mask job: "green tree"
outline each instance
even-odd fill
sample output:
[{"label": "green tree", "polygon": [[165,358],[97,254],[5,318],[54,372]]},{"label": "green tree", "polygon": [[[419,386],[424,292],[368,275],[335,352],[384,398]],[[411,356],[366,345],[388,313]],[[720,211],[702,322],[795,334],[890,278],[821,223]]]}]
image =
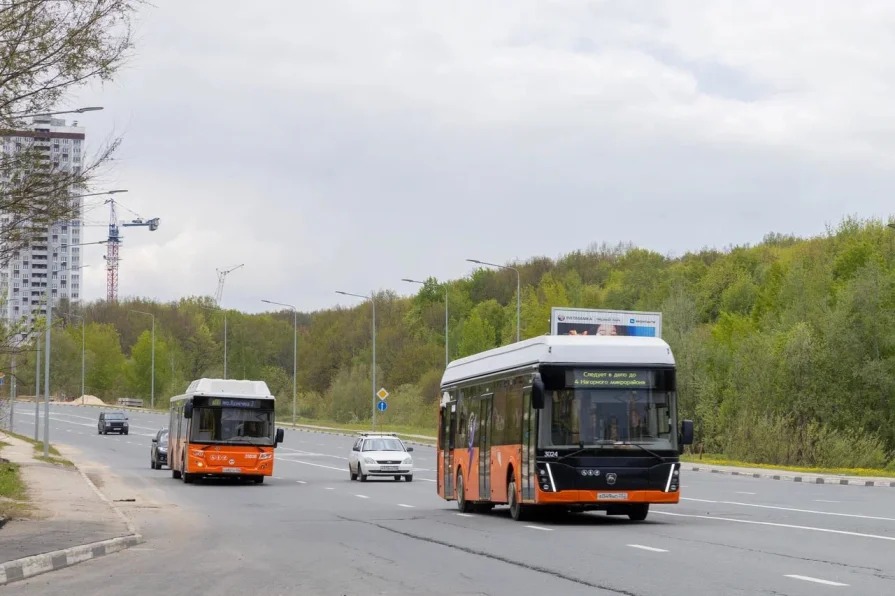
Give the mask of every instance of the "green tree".
[{"label": "green tree", "polygon": [[112,325],[99,323],[91,323],[85,328],[86,338],[86,348],[92,356],[90,365],[87,371],[86,380],[87,393],[92,393],[107,400],[113,397],[116,392],[122,388],[122,375],[125,358],[121,350],[118,332]]}]

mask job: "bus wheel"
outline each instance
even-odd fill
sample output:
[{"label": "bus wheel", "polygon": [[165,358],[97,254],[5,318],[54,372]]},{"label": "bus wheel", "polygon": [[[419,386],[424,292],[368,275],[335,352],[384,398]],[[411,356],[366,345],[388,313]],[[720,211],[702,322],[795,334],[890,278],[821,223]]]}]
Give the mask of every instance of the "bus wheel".
[{"label": "bus wheel", "polygon": [[192,483],[194,479],[192,474],[188,474],[185,470],[186,470],[186,465],[184,460],[183,465],[183,467],[182,465],[184,471],[182,472],[181,477],[184,483],[187,484]]},{"label": "bus wheel", "polygon": [[264,481],[264,476],[260,476],[260,475],[254,477],[254,482],[258,484],[262,484]]},{"label": "bus wheel", "polygon": [[515,480],[510,480],[507,487],[508,501],[512,519],[516,521],[522,521],[525,517],[525,512],[522,505],[518,500],[516,489]]},{"label": "bus wheel", "polygon": [[641,521],[645,520],[648,514],[649,508],[649,503],[645,504],[637,504],[631,505],[628,514],[629,519],[633,521]]},{"label": "bus wheel", "polygon": [[462,471],[458,471],[456,482],[456,493],[458,508],[461,512],[468,513],[472,510],[472,506],[466,499],[465,492],[465,488]]}]

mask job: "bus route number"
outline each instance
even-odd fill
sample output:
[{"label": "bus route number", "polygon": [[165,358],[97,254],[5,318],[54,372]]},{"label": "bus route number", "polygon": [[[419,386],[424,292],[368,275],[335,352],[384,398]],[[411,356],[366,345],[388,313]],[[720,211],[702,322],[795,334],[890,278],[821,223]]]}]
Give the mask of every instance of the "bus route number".
[{"label": "bus route number", "polygon": [[545,451],[545,455],[543,455],[547,458],[557,458],[558,456],[558,452],[556,451]]}]

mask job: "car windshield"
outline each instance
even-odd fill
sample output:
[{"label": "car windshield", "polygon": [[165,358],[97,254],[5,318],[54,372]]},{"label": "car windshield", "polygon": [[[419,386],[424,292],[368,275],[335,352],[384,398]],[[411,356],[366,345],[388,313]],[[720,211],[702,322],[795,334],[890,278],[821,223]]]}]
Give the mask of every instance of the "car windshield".
[{"label": "car windshield", "polygon": [[122,420],[126,418],[124,414],[118,413],[107,413],[105,416],[106,419],[111,420]]},{"label": "car windshield", "polygon": [[168,441],[168,433],[166,432],[160,435],[158,440],[159,446],[163,446],[167,445]]},{"label": "car windshield", "polygon": [[369,439],[364,442],[363,451],[404,451],[403,445],[398,439]]}]

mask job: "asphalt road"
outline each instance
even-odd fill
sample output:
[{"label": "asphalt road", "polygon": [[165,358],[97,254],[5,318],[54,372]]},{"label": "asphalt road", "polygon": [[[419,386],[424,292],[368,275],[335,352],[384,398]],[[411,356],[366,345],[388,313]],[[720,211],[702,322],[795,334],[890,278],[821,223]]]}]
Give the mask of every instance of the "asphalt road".
[{"label": "asphalt road", "polygon": [[[653,507],[645,523],[594,513],[513,523],[504,507],[487,514],[462,514],[435,494],[434,450],[416,445],[414,483],[379,480],[351,482],[346,468],[351,437],[287,430],[285,442],[277,449],[274,476],[261,485],[215,482],[186,485],[173,479],[168,468],[156,472],[149,467],[150,436],[167,421],[163,415],[132,412],[129,436],[96,434],[97,407],[52,406],[51,441],[67,445],[114,500],[118,500],[135,521],[147,542],[135,548],[0,589],[0,593],[24,595],[203,593],[226,594],[614,594],[651,595],[786,594],[895,594],[895,488],[807,484],[685,471],[681,504]],[[34,409],[21,405],[16,410],[16,431],[33,437]]]}]

